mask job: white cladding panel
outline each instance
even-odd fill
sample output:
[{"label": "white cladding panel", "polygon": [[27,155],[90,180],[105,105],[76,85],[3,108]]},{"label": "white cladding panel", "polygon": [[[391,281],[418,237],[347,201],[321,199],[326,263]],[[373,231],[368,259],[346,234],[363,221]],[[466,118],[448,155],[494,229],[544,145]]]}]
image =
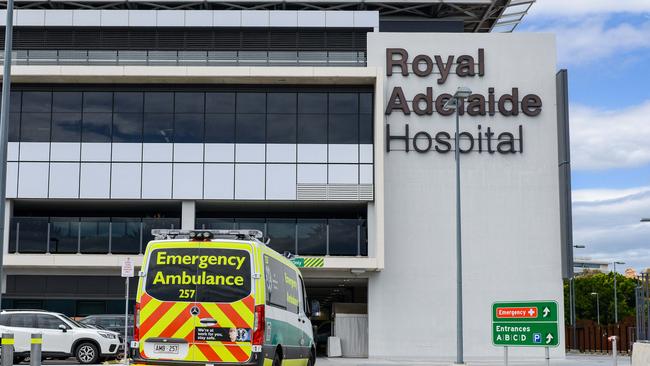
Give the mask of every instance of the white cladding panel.
[{"label": "white cladding panel", "polygon": [[17,161],[19,158],[19,153],[20,143],[18,142],[13,142],[9,141],[7,147],[7,160],[10,161]]},{"label": "white cladding panel", "polygon": [[20,163],[14,162],[7,162],[7,168],[6,172],[7,176],[6,187],[6,198],[16,198],[18,190],[18,164]]},{"label": "white cladding panel", "polygon": [[142,143],[112,143],[112,162],[138,162],[142,161]]},{"label": "white cladding panel", "polygon": [[235,199],[254,199],[261,200],[265,198],[265,164],[235,164]]},{"label": "white cladding panel", "polygon": [[50,147],[50,143],[44,142],[21,142],[20,145],[20,153],[19,157],[20,161],[49,161]]},{"label": "white cladding panel", "polygon": [[107,143],[81,143],[81,160],[84,161],[109,162],[111,158],[111,144]]},{"label": "white cladding panel", "polygon": [[266,200],[296,200],[296,164],[267,164],[266,169]]},{"label": "white cladding panel", "polygon": [[214,144],[205,144],[205,162],[234,162],[234,154],[235,144],[221,143],[216,143]]},{"label": "white cladding panel", "polygon": [[[434,98],[441,93],[453,93],[460,86],[467,86],[474,92],[487,96],[489,87],[494,87],[498,97],[518,86],[520,97],[533,92],[542,98],[543,106],[540,116],[461,116],[461,130],[476,134],[478,123],[485,129],[489,126],[498,133],[505,131],[516,133],[519,125],[523,127],[524,153],[507,154],[470,152],[461,156],[462,227],[465,355],[468,359],[502,356],[503,350],[491,344],[491,303],[504,300],[556,300],[563,315],[563,286],[561,277],[555,76],[555,43],[552,35],[531,34],[419,34],[370,33],[368,37],[369,65],[384,68],[387,47],[408,49],[411,61],[417,54],[440,55],[444,61],[448,56],[473,55],[476,61],[479,47],[485,49],[485,76],[462,77],[452,73],[444,84],[437,84],[438,74],[422,77],[411,74],[405,78],[399,73],[384,77],[384,97],[386,104],[394,86],[401,86],[409,102],[417,93],[425,93],[427,85],[433,87]],[[453,153],[420,152],[385,151],[385,270],[372,274],[369,283],[369,356],[420,357],[454,360],[456,347],[456,310],[455,163]],[[404,115],[400,111],[385,117],[393,134],[403,134],[405,123],[409,124],[411,137],[420,130],[433,134],[439,131],[453,132],[454,116],[444,117],[436,113],[430,116]],[[510,357],[543,357],[544,351],[538,348],[510,348]],[[563,357],[564,347],[551,349],[552,357]],[[395,330],[409,324],[396,342]],[[391,143],[403,149],[403,142],[395,140]],[[561,345],[564,341],[563,330],[560,325]]]},{"label": "white cladding panel", "polygon": [[173,169],[173,198],[178,199],[201,199],[203,194],[203,164],[175,163]]},{"label": "white cladding panel", "polygon": [[204,171],[204,199],[226,199],[230,200],[234,198],[234,184],[235,180],[234,175],[234,164],[205,164]]},{"label": "white cladding panel", "polygon": [[18,198],[46,198],[48,193],[49,163],[37,162],[21,162],[19,165],[18,192]]},{"label": "white cladding panel", "polygon": [[78,198],[79,194],[79,184],[80,164],[77,162],[73,163],[50,163],[49,182],[49,198]]},{"label": "white cladding panel", "polygon": [[111,168],[110,163],[82,163],[81,166],[80,191],[80,198],[95,198],[102,199],[109,198],[110,194],[110,172]]},{"label": "white cladding panel", "polygon": [[327,164],[298,164],[297,171],[297,183],[302,184],[326,184],[327,182],[328,171],[327,170]]},{"label": "white cladding panel", "polygon": [[141,193],[142,163],[113,163],[111,171],[111,198],[116,199],[136,199],[141,197]]},{"label": "white cladding panel", "polygon": [[172,164],[168,163],[143,163],[142,184],[142,198],[161,199],[168,199],[172,198]]},{"label": "white cladding panel", "polygon": [[73,161],[78,162],[80,159],[80,150],[81,146],[79,143],[61,142],[52,142],[50,148],[50,161]]}]

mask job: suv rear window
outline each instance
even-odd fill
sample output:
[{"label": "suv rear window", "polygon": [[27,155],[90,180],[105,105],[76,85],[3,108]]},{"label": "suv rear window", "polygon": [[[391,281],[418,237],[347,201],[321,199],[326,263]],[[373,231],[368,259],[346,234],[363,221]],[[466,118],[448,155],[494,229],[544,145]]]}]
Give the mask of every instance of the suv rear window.
[{"label": "suv rear window", "polygon": [[213,248],[162,248],[153,250],[149,256],[145,290],[148,294],[157,299],[163,301],[233,302],[240,300],[251,293],[251,270],[250,255],[247,251],[235,249]]}]

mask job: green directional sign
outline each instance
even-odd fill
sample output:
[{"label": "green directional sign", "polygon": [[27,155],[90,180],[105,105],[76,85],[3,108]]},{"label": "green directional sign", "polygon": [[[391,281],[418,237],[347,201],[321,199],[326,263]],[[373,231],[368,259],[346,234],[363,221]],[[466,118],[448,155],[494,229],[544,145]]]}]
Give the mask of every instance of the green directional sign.
[{"label": "green directional sign", "polygon": [[533,301],[525,302],[510,301],[506,302],[497,302],[492,305],[492,341],[495,346],[521,346],[544,347],[555,347],[559,345],[558,315],[558,307],[556,301]]}]

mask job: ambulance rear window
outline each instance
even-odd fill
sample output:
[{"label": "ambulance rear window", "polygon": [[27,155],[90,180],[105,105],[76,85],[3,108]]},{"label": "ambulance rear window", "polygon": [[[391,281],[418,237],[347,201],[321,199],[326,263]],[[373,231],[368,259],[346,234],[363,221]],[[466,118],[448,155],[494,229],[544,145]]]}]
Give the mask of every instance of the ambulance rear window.
[{"label": "ambulance rear window", "polygon": [[235,249],[211,248],[163,248],[153,250],[149,257],[145,289],[148,294],[161,301],[175,301],[222,302],[227,303],[237,301],[249,295],[251,291],[251,272],[250,255],[247,251]]}]

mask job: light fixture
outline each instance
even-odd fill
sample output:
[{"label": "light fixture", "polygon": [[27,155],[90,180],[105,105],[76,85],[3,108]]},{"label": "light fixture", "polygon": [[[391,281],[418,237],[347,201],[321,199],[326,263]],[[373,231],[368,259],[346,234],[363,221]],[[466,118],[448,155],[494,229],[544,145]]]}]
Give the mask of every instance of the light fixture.
[{"label": "light fixture", "polygon": [[443,108],[448,109],[454,109],[456,108],[458,99],[462,98],[464,99],[469,97],[472,93],[472,91],[467,87],[460,86],[457,90],[452,97],[453,98],[448,99]]}]

